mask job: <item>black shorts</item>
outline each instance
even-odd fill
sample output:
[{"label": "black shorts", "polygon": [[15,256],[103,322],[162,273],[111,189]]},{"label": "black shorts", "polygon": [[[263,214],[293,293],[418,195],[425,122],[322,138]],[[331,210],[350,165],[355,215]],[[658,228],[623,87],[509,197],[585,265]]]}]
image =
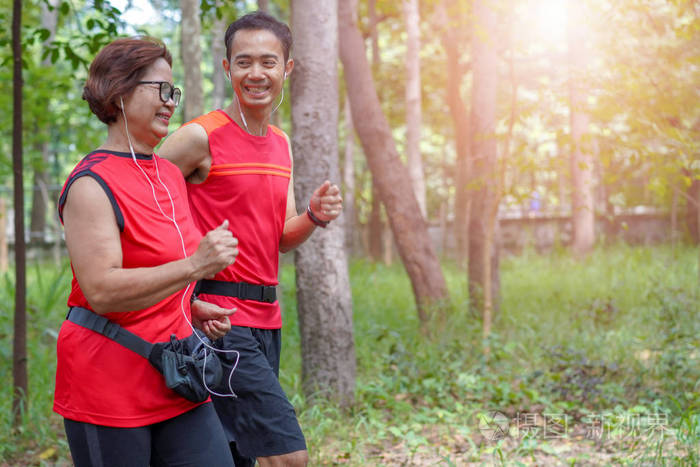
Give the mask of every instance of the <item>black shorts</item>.
[{"label": "black shorts", "polygon": [[[237,397],[220,397],[212,395],[212,400],[230,443],[235,443],[232,448],[237,465],[246,463],[236,456],[236,449],[242,457],[254,458],[281,455],[301,450],[306,450],[306,444],[293,407],[281,387],[278,379],[281,344],[281,330],[277,329],[271,330],[232,326],[231,331],[221,339],[216,341],[217,347],[229,350],[236,350],[241,354],[231,380],[231,386]],[[223,394],[231,393],[228,384],[230,370],[237,358],[235,353],[218,353],[224,367],[224,382],[216,391]]]},{"label": "black shorts", "polygon": [[168,420],[143,427],[129,428],[110,427],[64,419],[64,424],[74,465],[78,467],[121,467],[176,466],[174,465],[232,467],[233,463],[226,438],[211,404],[205,403],[185,413]]}]

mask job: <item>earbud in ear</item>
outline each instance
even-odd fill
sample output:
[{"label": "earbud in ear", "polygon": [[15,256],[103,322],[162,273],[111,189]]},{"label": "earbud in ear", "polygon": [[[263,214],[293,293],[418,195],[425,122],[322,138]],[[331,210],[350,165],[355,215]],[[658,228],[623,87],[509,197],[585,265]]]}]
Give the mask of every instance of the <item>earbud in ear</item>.
[{"label": "earbud in ear", "polygon": [[287,73],[285,70],[283,78],[285,81],[287,78]]}]

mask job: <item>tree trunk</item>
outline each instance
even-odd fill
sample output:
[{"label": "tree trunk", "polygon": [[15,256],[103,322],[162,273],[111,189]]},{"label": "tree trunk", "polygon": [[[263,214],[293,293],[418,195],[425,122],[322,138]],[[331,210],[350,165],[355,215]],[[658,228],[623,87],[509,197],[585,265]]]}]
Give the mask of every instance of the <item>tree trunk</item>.
[{"label": "tree trunk", "polygon": [[675,247],[677,242],[678,236],[678,205],[679,197],[678,190],[673,181],[672,183],[672,195],[670,216],[671,218],[671,244]]},{"label": "tree trunk", "polygon": [[696,204],[693,200],[700,200],[700,179],[693,179],[687,191],[685,198],[687,199],[686,208],[686,223],[691,236],[692,241],[697,244],[700,244],[700,222],[697,221],[700,219],[700,208],[699,210],[700,203]]},{"label": "tree trunk", "polygon": [[492,280],[492,274],[498,270],[492,266],[493,256],[499,252],[494,246],[495,218],[498,208],[498,196],[497,187],[500,181],[497,166],[497,142],[495,135],[498,76],[495,42],[495,31],[496,18],[495,13],[485,0],[476,0],[474,4],[474,19],[472,40],[473,76],[471,114],[470,121],[471,129],[472,181],[473,191],[469,226],[469,252],[468,273],[470,301],[482,314],[485,336],[490,332],[491,310],[494,299],[499,294],[493,287],[497,281]]},{"label": "tree trunk", "polygon": [[4,197],[0,197],[0,272],[4,273],[8,271],[9,264],[8,241],[6,231],[7,233],[7,205]]},{"label": "tree trunk", "polygon": [[[227,25],[223,14],[221,18],[215,17],[212,27],[211,38],[212,42],[211,45],[213,66],[212,79],[213,86],[212,99],[212,107],[215,109],[222,109],[225,105],[227,83],[222,65],[222,61],[226,56],[224,38]],[[216,0],[217,7],[221,4],[221,0]]]},{"label": "tree trunk", "polygon": [[583,7],[575,2],[571,2],[569,12],[568,45],[569,67],[569,86],[571,141],[572,142],[570,163],[572,180],[572,251],[579,257],[592,251],[595,239],[594,224],[594,198],[593,194],[594,166],[591,155],[592,145],[585,140],[590,137],[589,128],[589,118],[586,112],[586,80],[585,71],[588,63],[585,43],[588,38],[584,28],[584,15]]},{"label": "tree trunk", "polygon": [[[30,241],[34,238],[43,239],[44,233],[46,229],[46,216],[48,205],[48,188],[49,182],[46,167],[48,163],[49,152],[48,134],[39,145],[37,149],[41,156],[41,164],[35,166],[34,168],[31,215],[30,220]],[[50,10],[45,3],[41,2],[41,26],[49,31],[49,36],[44,43],[45,46],[52,41],[56,31],[58,16],[58,8]],[[47,67],[51,65],[50,56],[42,61],[42,66]],[[37,128],[37,133],[48,133],[48,128]],[[49,2],[54,8],[57,4],[56,0],[52,0]]]},{"label": "tree trunk", "polygon": [[445,1],[438,7],[441,9],[439,22],[443,30],[441,41],[446,53],[446,67],[447,87],[446,98],[454,126],[456,151],[457,158],[456,163],[454,215],[453,229],[456,246],[457,263],[462,267],[466,267],[469,236],[469,226],[470,200],[468,191],[469,159],[469,116],[466,105],[461,94],[460,85],[465,75],[459,67],[460,56],[457,37],[453,11],[455,6],[453,1]]},{"label": "tree trunk", "polygon": [[[368,221],[368,245],[369,255],[373,261],[383,261],[383,233],[384,227],[382,219],[382,206],[374,177],[370,177],[372,187],[371,191],[372,195],[372,200],[371,209]],[[378,20],[376,10],[376,0],[368,0],[369,34],[370,39],[373,74],[378,71],[380,64],[380,59],[377,28]]]},{"label": "tree trunk", "polygon": [[419,14],[418,0],[403,0],[403,5],[405,18],[407,38],[406,45],[406,88],[405,92],[406,108],[406,151],[408,166],[415,195],[419,205],[421,214],[427,220],[425,179],[420,147],[422,122],[421,99],[420,52],[420,43]]},{"label": "tree trunk", "polygon": [[258,0],[258,10],[266,12],[269,12],[269,0]]},{"label": "tree trunk", "polygon": [[[352,305],[347,261],[344,246],[344,230],[342,217],[319,230],[295,251],[296,278],[302,353],[302,380],[305,393],[309,398],[320,395],[337,401],[345,407],[354,402],[356,366],[353,336]],[[295,67],[291,80],[293,139],[292,143],[294,154],[298,154],[295,165],[295,195],[299,205],[305,205],[315,189],[326,179],[339,181],[338,140],[338,76],[337,72],[338,50],[337,1],[293,0],[291,14],[291,26],[295,33]]]},{"label": "tree trunk", "polygon": [[344,107],[345,133],[345,144],[344,159],[343,182],[344,189],[343,196],[343,214],[345,226],[346,249],[350,258],[355,251],[356,243],[356,233],[355,192],[354,154],[355,142],[355,132],[352,121],[349,98],[346,96]]},{"label": "tree trunk", "polygon": [[419,315],[422,322],[426,322],[434,306],[448,301],[449,297],[443,274],[428,233],[427,224],[422,216],[413,191],[405,182],[409,177],[408,171],[399,158],[389,125],[382,111],[365,52],[363,39],[357,27],[355,13],[356,1],[340,1],[339,9],[340,52],[355,127],[363,146],[372,175],[387,213],[401,259],[411,281]]},{"label": "tree trunk", "polygon": [[36,145],[36,148],[41,156],[42,160],[42,164],[34,167],[32,197],[32,204],[30,214],[30,243],[36,241],[40,243],[43,239],[46,228],[46,215],[48,204],[48,175],[45,168],[45,164],[48,160],[48,153],[49,149],[47,140]]},{"label": "tree trunk", "polygon": [[201,51],[200,40],[201,32],[199,0],[180,0],[182,18],[181,23],[181,57],[184,70],[184,102],[183,109],[185,122],[189,121],[203,113],[203,79],[201,69]]},{"label": "tree trunk", "polygon": [[371,194],[372,193],[371,209],[368,221],[368,244],[369,256],[374,261],[381,261],[382,259],[383,244],[382,239],[382,230],[381,203],[376,182],[372,176],[371,180],[372,186]]},{"label": "tree trunk", "polygon": [[18,429],[22,419],[22,413],[26,411],[29,399],[28,394],[27,359],[26,333],[27,329],[26,308],[26,255],[24,213],[22,134],[22,89],[23,85],[22,70],[22,61],[21,26],[22,0],[14,0],[13,5],[12,29],[13,69],[13,144],[12,142],[15,225],[15,296],[13,350],[13,395],[12,406],[14,427]]}]

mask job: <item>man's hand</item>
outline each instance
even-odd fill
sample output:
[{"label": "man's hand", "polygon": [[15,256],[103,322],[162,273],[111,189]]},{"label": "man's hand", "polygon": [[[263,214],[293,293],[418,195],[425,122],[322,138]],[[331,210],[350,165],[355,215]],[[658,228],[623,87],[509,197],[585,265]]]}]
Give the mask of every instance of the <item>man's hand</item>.
[{"label": "man's hand", "polygon": [[192,322],[195,327],[202,330],[209,339],[213,341],[222,337],[230,330],[231,326],[229,316],[234,313],[237,309],[226,309],[214,304],[197,299],[191,304]]},{"label": "man's hand", "polygon": [[340,194],[340,190],[337,185],[332,184],[327,180],[317,189],[316,189],[311,197],[309,205],[314,216],[323,221],[331,221],[337,218],[340,214],[342,210],[342,198]]}]

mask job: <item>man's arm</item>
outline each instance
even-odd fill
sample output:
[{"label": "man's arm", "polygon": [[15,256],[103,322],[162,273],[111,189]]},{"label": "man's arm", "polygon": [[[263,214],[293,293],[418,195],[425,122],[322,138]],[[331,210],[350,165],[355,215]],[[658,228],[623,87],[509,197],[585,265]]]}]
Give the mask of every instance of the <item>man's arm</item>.
[{"label": "man's arm", "polygon": [[[301,215],[297,213],[294,194],[294,179],[292,170],[288,190],[285,222],[279,248],[281,252],[285,253],[295,248],[309,238],[316,226],[305,210]],[[324,222],[336,219],[342,211],[342,201],[339,188],[326,180],[313,194],[309,202],[309,207],[316,218]],[[291,146],[289,151],[291,159]]]},{"label": "man's arm", "polygon": [[193,183],[200,183],[206,180],[211,166],[211,157],[208,136],[204,128],[200,125],[195,123],[191,123],[180,128],[170,135],[163,143],[157,151],[158,155],[173,162],[181,171],[185,179]]}]

